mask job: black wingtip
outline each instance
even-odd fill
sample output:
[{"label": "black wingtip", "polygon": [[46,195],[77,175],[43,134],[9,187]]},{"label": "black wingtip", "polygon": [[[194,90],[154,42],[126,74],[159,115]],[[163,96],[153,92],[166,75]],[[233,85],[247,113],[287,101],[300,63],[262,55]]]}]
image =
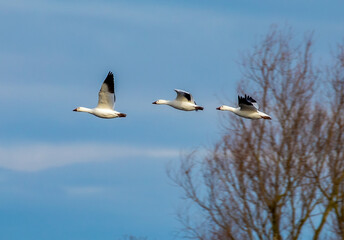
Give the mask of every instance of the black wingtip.
[{"label": "black wingtip", "polygon": [[256,103],[256,100],[251,97],[250,96],[245,94],[244,97],[238,95],[238,101],[239,105],[241,103],[245,104],[252,105],[252,103]]},{"label": "black wingtip", "polygon": [[249,96],[248,94],[247,97],[245,93],[245,98],[249,101],[253,103],[256,103],[256,100]]},{"label": "black wingtip", "polygon": [[108,91],[111,93],[114,93],[114,77],[112,72],[110,70],[109,72],[105,80],[104,81],[104,85],[105,83],[108,87]]}]

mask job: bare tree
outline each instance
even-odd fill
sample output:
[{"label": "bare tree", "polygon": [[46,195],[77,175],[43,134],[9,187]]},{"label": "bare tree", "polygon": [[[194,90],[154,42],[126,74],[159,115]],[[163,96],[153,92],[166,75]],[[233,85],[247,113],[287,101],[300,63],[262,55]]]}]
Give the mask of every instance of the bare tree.
[{"label": "bare tree", "polygon": [[[180,214],[180,218],[185,227],[183,231],[186,237],[196,239],[270,239],[276,240],[287,239],[321,239],[334,236],[323,231],[327,226],[343,239],[344,199],[344,161],[343,157],[344,133],[344,86],[343,82],[344,56],[342,47],[334,71],[328,74],[332,91],[329,101],[333,101],[331,111],[315,98],[317,86],[321,86],[319,75],[312,62],[312,35],[305,37],[301,44],[297,45],[291,31],[272,28],[265,38],[242,58],[243,79],[240,86],[245,86],[245,93],[253,94],[263,110],[273,117],[272,121],[242,119],[230,113],[225,124],[225,132],[222,138],[205,157],[194,153],[182,159],[179,168],[169,172],[170,177],[183,189],[186,200],[192,203],[192,212]],[[331,214],[332,224],[328,223]]]},{"label": "bare tree", "polygon": [[315,174],[319,188],[324,198],[322,204],[323,212],[320,223],[314,228],[315,232],[314,239],[318,239],[319,234],[323,228],[331,213],[332,217],[330,225],[335,234],[334,239],[344,239],[344,46],[340,45],[338,48],[336,59],[333,66],[330,66],[327,72],[327,77],[326,79],[329,86],[328,117],[326,123],[325,134],[322,140],[322,154],[319,154],[317,160],[317,173]]}]

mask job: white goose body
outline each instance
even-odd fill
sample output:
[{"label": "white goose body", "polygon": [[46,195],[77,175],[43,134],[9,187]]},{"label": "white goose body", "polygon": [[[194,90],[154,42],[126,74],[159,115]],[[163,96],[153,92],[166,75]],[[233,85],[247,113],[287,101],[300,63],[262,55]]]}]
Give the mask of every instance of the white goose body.
[{"label": "white goose body", "polygon": [[96,108],[98,107],[92,109],[83,107],[79,107],[75,109],[72,111],[82,112],[86,112],[94,115],[101,118],[109,118],[124,117],[127,115],[122,113],[121,113],[111,109]]},{"label": "white goose body", "polygon": [[168,105],[176,109],[182,110],[185,111],[203,110],[204,108],[196,104],[191,94],[185,91],[176,89],[175,90],[177,94],[177,98],[171,101],[167,100],[161,100],[161,99],[154,102],[153,103],[153,104],[164,105]]},{"label": "white goose body", "polygon": [[217,110],[228,111],[230,111],[241,117],[247,118],[250,119],[267,119],[271,120],[270,116],[262,112],[258,111],[258,105],[254,99],[249,96],[244,95],[246,97],[242,97],[238,96],[238,103],[239,107],[238,108],[234,108],[229,106],[223,105],[217,108]]},{"label": "white goose body", "polygon": [[98,103],[97,107],[96,107],[92,109],[83,107],[79,107],[73,110],[73,111],[82,112],[86,112],[94,115],[101,118],[108,118],[106,119],[121,117],[126,117],[126,114],[115,111],[114,108],[116,98],[114,92],[114,80],[113,73],[109,72],[106,78],[103,83],[99,92],[99,96]]}]

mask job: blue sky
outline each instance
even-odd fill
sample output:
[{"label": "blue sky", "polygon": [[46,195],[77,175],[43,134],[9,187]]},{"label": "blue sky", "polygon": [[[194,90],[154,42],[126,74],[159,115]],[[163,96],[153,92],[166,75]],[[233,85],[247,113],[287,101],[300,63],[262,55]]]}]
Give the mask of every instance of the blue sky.
[{"label": "blue sky", "polygon": [[[344,37],[344,4],[340,1],[203,1],[197,0],[157,1],[83,1],[1,0],[0,6],[0,100],[2,108],[0,122],[0,230],[2,239],[117,239],[124,235],[146,236],[150,239],[178,239],[173,234],[180,227],[175,214],[183,202],[179,191],[166,176],[166,167],[179,161],[181,155],[198,147],[205,147],[221,137],[220,114],[214,109],[224,103],[235,103],[237,93],[236,86],[241,77],[237,62],[241,53],[251,48],[268,30],[272,24],[292,26],[297,37],[301,39],[304,33],[314,31],[314,55],[326,64],[332,50]],[[109,70],[116,74],[116,110],[127,114],[127,118],[107,120],[97,118],[92,115],[72,112],[76,106],[92,107],[96,105],[98,91]],[[150,104],[159,98],[170,99],[175,97],[174,88],[184,89],[191,92],[198,104],[206,107],[204,112],[183,112],[164,106],[158,106]]]}]

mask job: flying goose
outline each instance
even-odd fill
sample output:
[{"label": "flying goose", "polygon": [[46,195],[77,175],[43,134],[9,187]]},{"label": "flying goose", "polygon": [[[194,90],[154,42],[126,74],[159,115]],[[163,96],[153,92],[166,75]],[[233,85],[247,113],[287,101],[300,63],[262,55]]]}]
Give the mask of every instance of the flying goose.
[{"label": "flying goose", "polygon": [[152,103],[155,104],[161,104],[168,105],[174,108],[185,111],[191,111],[196,110],[196,111],[205,109],[202,107],[197,105],[193,98],[193,96],[189,93],[185,91],[177,89],[175,89],[175,90],[177,94],[177,98],[171,101],[167,100],[158,100]]},{"label": "flying goose", "polygon": [[114,108],[116,98],[114,92],[114,77],[112,72],[110,71],[107,76],[103,83],[99,92],[99,96],[98,105],[94,108],[92,109],[83,107],[79,107],[73,110],[73,111],[80,112],[86,112],[94,115],[101,118],[109,118],[126,117],[126,114],[115,111]]},{"label": "flying goose", "polygon": [[242,117],[250,119],[262,119],[260,118],[272,120],[270,116],[262,112],[258,111],[258,105],[256,101],[251,97],[245,94],[245,97],[238,96],[238,103],[239,107],[237,108],[230,107],[225,105],[219,107],[215,109],[225,111],[230,111],[241,117]]}]

